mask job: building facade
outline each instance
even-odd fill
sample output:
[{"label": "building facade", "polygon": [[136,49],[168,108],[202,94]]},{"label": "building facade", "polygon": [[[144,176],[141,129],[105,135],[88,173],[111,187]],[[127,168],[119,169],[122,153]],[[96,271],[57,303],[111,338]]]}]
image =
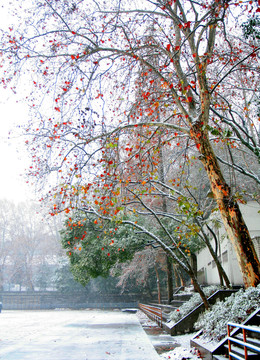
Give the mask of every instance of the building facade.
[{"label": "building facade", "polygon": [[[218,240],[216,244],[212,238],[211,243],[214,249],[217,248],[218,257],[230,281],[233,286],[239,285],[243,285],[243,278],[238,263],[235,251],[230,241],[226,235],[226,232],[220,218],[214,218],[214,229]],[[218,285],[220,282],[217,267],[214,260],[209,252],[208,248],[204,248],[197,253],[198,277],[199,282],[203,285]],[[260,259],[260,206],[257,202],[251,201],[245,205],[241,204],[240,207],[242,214],[254,243],[255,249],[259,259]]]}]

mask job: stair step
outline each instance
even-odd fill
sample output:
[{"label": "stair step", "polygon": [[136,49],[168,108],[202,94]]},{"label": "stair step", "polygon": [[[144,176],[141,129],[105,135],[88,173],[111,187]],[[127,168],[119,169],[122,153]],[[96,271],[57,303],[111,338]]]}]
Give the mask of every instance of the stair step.
[{"label": "stair step", "polygon": [[228,356],[222,355],[213,355],[213,360],[227,360],[228,358]]},{"label": "stair step", "polygon": [[175,307],[179,307],[185,303],[187,301],[179,300],[172,300],[170,305]]},{"label": "stair step", "polygon": [[245,357],[244,356],[242,357],[234,353],[230,352],[229,355],[230,356],[235,359],[240,360],[245,360]]},{"label": "stair step", "polygon": [[245,344],[247,344],[247,349],[248,353],[252,352],[254,355],[255,351],[256,353],[260,353],[260,349],[259,344],[258,342],[255,346],[255,344],[248,341],[245,343],[242,338],[242,340],[237,337],[238,336],[236,336],[229,338],[231,341],[231,346],[236,348],[237,346],[239,350],[240,348],[244,349]]},{"label": "stair step", "polygon": [[192,294],[184,294],[180,293],[180,294],[173,295],[173,300],[183,301],[187,301],[191,299],[190,298],[194,295]]},{"label": "stair step", "polygon": [[[248,336],[247,335],[246,340],[248,343],[253,345],[259,347],[260,350],[260,339],[254,338]],[[243,334],[239,333],[241,334],[238,334],[234,337],[236,338],[242,341],[243,341]]]},{"label": "stair step", "polygon": [[[244,353],[244,348],[242,348],[235,346],[232,344],[231,348],[231,352],[229,352],[229,355],[234,357],[238,359],[240,359],[240,358],[244,360],[245,356],[244,358],[245,351]],[[247,351],[248,359],[259,359],[259,352],[254,352],[248,349]],[[228,349],[228,345],[223,346]],[[237,356],[239,357],[236,357]]]}]

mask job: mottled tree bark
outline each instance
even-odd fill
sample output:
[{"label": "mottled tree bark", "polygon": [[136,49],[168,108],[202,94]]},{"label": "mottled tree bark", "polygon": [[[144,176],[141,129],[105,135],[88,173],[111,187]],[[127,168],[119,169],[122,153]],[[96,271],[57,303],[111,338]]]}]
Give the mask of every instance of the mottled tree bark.
[{"label": "mottled tree bark", "polygon": [[195,142],[201,154],[200,159],[202,162],[209,178],[212,192],[217,203],[228,236],[234,247],[242,274],[245,287],[256,286],[260,283],[260,264],[250,235],[238,205],[233,196],[230,188],[224,178],[213,150],[209,140],[208,135],[203,129],[203,115],[202,117],[202,121],[193,125],[191,129],[191,135]]}]

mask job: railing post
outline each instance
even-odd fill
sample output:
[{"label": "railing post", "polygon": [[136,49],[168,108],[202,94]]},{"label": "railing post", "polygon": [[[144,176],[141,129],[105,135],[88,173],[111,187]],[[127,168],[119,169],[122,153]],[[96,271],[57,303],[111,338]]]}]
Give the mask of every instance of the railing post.
[{"label": "railing post", "polygon": [[[246,344],[246,329],[242,329],[243,335],[243,340]],[[248,347],[244,346],[245,358],[245,360],[247,360],[248,359],[248,355],[247,348]]]},{"label": "railing post", "polygon": [[[228,323],[227,327],[228,341],[228,349],[230,355],[231,350],[231,342],[229,338],[230,336],[230,328]],[[229,360],[232,360],[231,356],[229,355]]]},{"label": "railing post", "polygon": [[[256,344],[249,342],[248,344],[247,339],[247,331],[255,333],[260,334],[260,327],[258,326],[253,326],[242,324],[238,324],[230,322],[227,325],[228,340],[228,344],[229,358],[231,360],[232,358],[237,356],[234,354],[230,356],[230,353],[232,353],[231,348],[231,343],[233,343],[237,344],[243,348],[244,348],[244,360],[248,360],[250,358],[248,354],[250,349],[251,349],[256,356],[260,351],[260,346]],[[243,341],[235,336],[235,332],[233,337],[231,337],[231,329],[237,328],[235,329],[239,330],[242,330],[242,333]],[[243,358],[238,356],[237,358]]]}]

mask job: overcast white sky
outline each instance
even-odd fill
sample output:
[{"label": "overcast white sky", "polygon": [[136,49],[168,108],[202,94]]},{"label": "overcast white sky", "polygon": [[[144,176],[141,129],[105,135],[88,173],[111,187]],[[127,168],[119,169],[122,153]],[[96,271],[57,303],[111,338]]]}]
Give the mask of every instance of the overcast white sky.
[{"label": "overcast white sky", "polygon": [[[25,105],[16,103],[15,98],[7,97],[7,93],[0,88],[0,164],[1,168],[0,183],[0,198],[4,198],[18,201],[26,199],[28,195],[26,192],[28,187],[26,183],[25,178],[21,176],[29,162],[27,155],[22,148],[23,139],[16,136],[17,130],[15,129],[19,123],[25,123],[27,116],[27,110]],[[8,134],[11,130],[11,135]]]},{"label": "overcast white sky", "polygon": [[[16,201],[26,200],[29,196],[30,192],[24,178],[21,175],[28,164],[28,160],[19,143],[21,144],[25,141],[14,136],[15,132],[15,127],[22,123],[24,123],[28,117],[26,105],[17,103],[18,96],[13,95],[10,91],[0,88],[0,167],[1,171],[0,176],[0,198],[4,198]],[[11,25],[13,19],[8,13],[8,6],[9,2],[5,0],[0,0],[0,24],[1,28],[5,28]],[[9,135],[9,131],[14,131],[14,134]],[[0,72],[0,78],[3,76]]]}]

